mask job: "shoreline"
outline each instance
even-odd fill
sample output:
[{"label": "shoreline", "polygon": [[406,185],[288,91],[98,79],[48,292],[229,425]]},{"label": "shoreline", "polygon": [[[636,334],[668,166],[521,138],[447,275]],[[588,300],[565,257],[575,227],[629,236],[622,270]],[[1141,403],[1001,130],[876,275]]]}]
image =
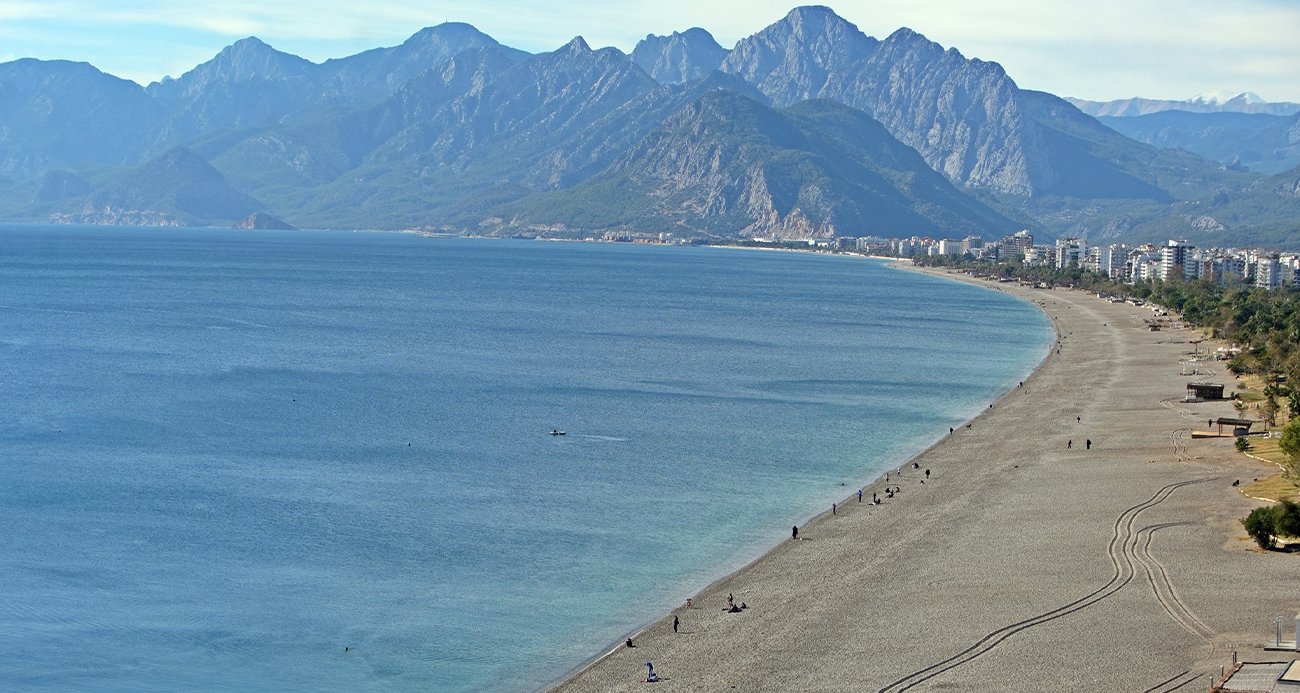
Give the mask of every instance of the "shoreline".
[{"label": "shoreline", "polygon": [[[559,691],[572,679],[603,660],[624,650],[626,639],[636,640],[653,627],[670,621],[672,616],[680,611],[679,607],[638,626],[604,650],[539,687],[535,691]],[[865,493],[884,485],[886,478],[897,470],[903,470],[948,440],[939,430],[939,438],[901,461],[898,467],[889,469],[860,486]],[[700,596],[764,559],[788,540],[784,540],[743,565],[704,585],[691,599],[698,600]],[[888,266],[899,271],[912,271],[942,279],[956,279],[940,271],[914,267],[898,262],[899,258],[845,254],[863,259],[892,261]],[[961,421],[955,429],[959,431],[968,424],[972,425],[988,415],[996,405],[1015,393],[1020,387],[1012,387],[1000,393],[972,418]],[[1028,386],[1034,377],[1055,355],[1055,347],[1050,345],[1046,354],[1030,369],[1022,383]],[[739,246],[704,246],[711,248],[737,248],[743,250],[778,251],[823,255],[829,254],[797,249],[770,248]],[[809,515],[799,524],[800,532],[832,515],[831,511],[823,510]],[[1044,312],[1054,336],[1051,345],[1060,342],[1060,334],[1054,321]],[[846,506],[856,499],[856,491],[836,502],[838,506]],[[994,289],[972,281],[968,282],[980,288]],[[1041,307],[1026,299],[1025,300],[1041,311]]]},{"label": "shoreline", "polygon": [[[567,682],[606,658],[623,650],[627,639],[635,640],[654,626],[671,618],[680,609],[672,609],[667,613],[642,624],[625,634],[608,648],[534,690],[539,691],[553,691],[562,689]],[[990,290],[998,290],[965,276],[953,275],[941,269],[921,268],[905,263],[899,258],[850,254],[839,254],[863,259],[884,261],[892,269],[929,275],[942,280],[959,281]],[[1055,345],[1060,342],[1061,336],[1055,321],[1036,303],[1028,298],[1012,295],[1016,299],[1025,301],[1044,314],[1054,337],[1043,358],[1031,367],[1021,384],[1029,384],[1035,376],[1055,355]],[[695,600],[715,587],[764,559],[784,543],[782,541],[740,567],[706,584],[690,599]],[[973,424],[987,416],[996,405],[1017,391],[1020,387],[1013,387],[998,394],[988,405],[972,418],[960,422],[957,429]],[[949,438],[940,432],[939,438],[906,458],[894,469],[902,470],[944,443]],[[709,248],[791,252],[818,255],[831,255],[795,248],[770,248],[743,246],[710,245]],[[859,487],[866,493],[882,485],[893,471],[887,470]],[[801,530],[833,514],[828,509],[808,515],[799,526]],[[856,491],[836,502],[841,506],[851,503],[856,497]]]},{"label": "shoreline", "polygon": [[[1199,477],[1252,472],[1250,461],[1235,459],[1226,440],[1182,440],[1179,415],[1159,403],[1180,385],[1177,333],[1139,330],[1141,309],[1100,302],[1083,293],[994,285],[945,271],[895,266],[1006,293],[1036,305],[1050,319],[1061,354],[1053,347],[1019,387],[1012,387],[972,420],[903,463],[899,497],[878,507],[845,499],[838,516],[823,511],[804,524],[798,541],[785,540],[754,561],[699,590],[693,601],[636,630],[637,650],[616,645],[541,688],[556,691],[621,690],[636,685],[650,659],[669,687],[750,690],[840,690],[884,685],[919,670],[979,641],[979,635],[1016,620],[1009,613],[1063,605],[1103,584],[1112,567],[1105,554],[1123,510],[1157,492],[1167,494],[1142,516],[1181,512],[1180,523],[1139,528],[1150,554],[1113,557],[1127,581],[1089,614],[1141,597],[1135,578],[1146,581],[1145,565],[1160,565],[1168,590],[1156,589],[1156,609],[1120,609],[1115,624],[1141,616],[1129,639],[1111,637],[1103,626],[1071,642],[1059,626],[1034,625],[1056,645],[1045,649],[1026,636],[940,672],[945,682],[985,680],[989,669],[1016,673],[1011,690],[1096,689],[1098,684],[1146,688],[1183,671],[1187,677],[1218,669],[1213,657],[1230,631],[1232,647],[1250,653],[1252,644],[1239,637],[1253,620],[1260,645],[1273,615],[1298,606],[1294,598],[1266,586],[1287,573],[1290,565],[1250,552],[1234,519],[1249,511],[1251,502]],[[1218,599],[1235,594],[1230,611],[1205,605],[1204,593],[1174,584],[1204,580],[1179,571],[1208,561],[1231,560],[1243,576],[1259,572],[1260,583],[1247,591],[1220,584],[1208,593]],[[1087,685],[1061,685],[1055,663],[1063,650],[1087,673]],[[733,592],[753,607],[740,615],[722,614],[723,596]],[[1083,426],[1084,452],[1053,439]],[[1179,640],[1190,632],[1171,613],[1184,613],[1184,623],[1210,623],[1197,639]],[[914,462],[938,472],[927,487],[910,471]],[[1229,416],[1225,403],[1205,403],[1197,411]],[[1062,515],[1044,515],[1032,533],[1023,532],[1034,510]],[[1006,651],[1027,650],[1028,658],[1008,666]],[[1171,552],[1166,537],[1177,534],[1188,551]],[[674,635],[669,623],[679,615],[685,632]],[[1163,492],[1173,470],[1182,486]],[[1094,616],[1060,618],[1086,624]],[[1085,453],[1088,469],[1074,466]],[[879,490],[882,478],[863,487]],[[884,546],[870,540],[887,535]]]}]

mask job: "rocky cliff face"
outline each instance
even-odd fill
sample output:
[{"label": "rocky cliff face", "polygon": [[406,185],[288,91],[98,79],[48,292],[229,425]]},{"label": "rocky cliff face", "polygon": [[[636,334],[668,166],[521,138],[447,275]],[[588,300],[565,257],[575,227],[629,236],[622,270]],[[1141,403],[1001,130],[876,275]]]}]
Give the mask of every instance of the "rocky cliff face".
[{"label": "rocky cliff face", "polygon": [[[827,7],[797,7],[779,21],[742,40],[721,61],[720,68],[754,85],[780,107],[813,98],[829,98],[872,114],[899,139],[918,150],[933,168],[959,183],[1006,193],[1029,196],[1052,188],[1058,178],[1049,163],[1045,145],[1033,122],[1024,115],[1016,85],[996,63],[967,59],[954,49],[946,50],[910,29],[901,29],[882,41],[868,36]],[[673,70],[651,71],[661,81],[675,81],[677,73],[700,69],[685,51],[669,57],[670,42],[664,37],[650,37],[638,47],[641,65],[673,64]]]},{"label": "rocky cliff face", "polygon": [[216,57],[177,78],[154,83],[147,88],[149,95],[167,108],[169,114],[154,136],[154,147],[165,147],[213,130],[256,127],[270,125],[294,113],[303,112],[328,100],[335,91],[322,80],[316,65],[302,58],[278,51],[258,39],[249,37],[226,47]]},{"label": "rocky cliff face", "polygon": [[631,55],[632,60],[659,82],[669,84],[691,81],[719,68],[728,51],[716,43],[712,35],[700,28],[692,28],[684,32],[674,32],[669,36],[649,35],[637,44]]},{"label": "rocky cliff face", "polygon": [[320,65],[320,72],[329,78],[348,100],[355,103],[373,104],[394,93],[411,79],[465,51],[484,48],[494,48],[506,59],[515,62],[530,57],[527,53],[505,46],[468,24],[452,22],[422,29],[398,46],[374,49],[344,58],[328,60]]},{"label": "rocky cliff face", "polygon": [[863,33],[854,25],[841,18],[827,7],[797,7],[779,21],[740,41],[722,63],[722,70],[740,76],[771,98],[774,104],[784,106],[812,98],[835,98],[842,95],[859,66],[876,51],[879,42]]},{"label": "rocky cliff face", "polygon": [[617,227],[679,229],[685,227],[744,237],[801,238],[867,234],[887,228],[906,233],[951,234],[979,232],[996,233],[1016,225],[956,191],[943,177],[931,170],[917,153],[894,139],[881,125],[859,111],[825,100],[804,102],[793,108],[776,110],[733,92],[713,89],[675,113],[604,172],[571,189],[540,198],[515,213],[519,224],[552,223],[576,206],[586,210],[593,222]]},{"label": "rocky cliff face", "polygon": [[825,7],[802,7],[791,11],[784,19],[739,42],[723,63],[722,69],[744,77],[782,106],[810,98],[830,98],[872,114],[900,140],[918,150],[934,169],[963,184],[1026,196],[1052,187],[1056,177],[1046,161],[1043,143],[1019,108],[1017,87],[998,64],[966,59],[954,49],[946,50],[909,29],[900,29],[882,42],[867,36]]}]

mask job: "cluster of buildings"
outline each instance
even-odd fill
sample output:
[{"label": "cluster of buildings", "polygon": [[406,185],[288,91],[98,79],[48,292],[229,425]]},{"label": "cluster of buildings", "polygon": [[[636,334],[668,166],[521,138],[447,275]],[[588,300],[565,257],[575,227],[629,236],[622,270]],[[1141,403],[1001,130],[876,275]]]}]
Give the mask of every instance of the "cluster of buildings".
[{"label": "cluster of buildings", "polygon": [[841,248],[852,244],[853,249],[902,257],[946,255],[963,256],[968,254],[978,260],[994,262],[1022,261],[1026,266],[1049,266],[1062,269],[1075,265],[1086,271],[1097,272],[1115,280],[1131,283],[1144,280],[1207,279],[1226,285],[1242,285],[1273,289],[1286,285],[1300,284],[1300,254],[1271,252],[1257,249],[1194,248],[1185,241],[1170,240],[1162,246],[1117,244],[1089,246],[1085,238],[1060,238],[1050,245],[1036,244],[1030,231],[1023,230],[998,240],[987,242],[975,235],[961,240],[939,240],[927,238],[893,239],[866,238],[842,239]]}]

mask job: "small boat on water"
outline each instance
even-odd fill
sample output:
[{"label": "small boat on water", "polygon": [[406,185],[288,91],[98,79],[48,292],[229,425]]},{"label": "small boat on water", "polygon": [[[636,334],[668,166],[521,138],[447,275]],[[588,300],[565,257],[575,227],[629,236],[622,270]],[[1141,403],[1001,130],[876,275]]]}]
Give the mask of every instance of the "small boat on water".
[{"label": "small boat on water", "polygon": [[554,436],[561,436],[566,435],[566,431],[555,429],[551,429],[553,430],[549,433]]}]

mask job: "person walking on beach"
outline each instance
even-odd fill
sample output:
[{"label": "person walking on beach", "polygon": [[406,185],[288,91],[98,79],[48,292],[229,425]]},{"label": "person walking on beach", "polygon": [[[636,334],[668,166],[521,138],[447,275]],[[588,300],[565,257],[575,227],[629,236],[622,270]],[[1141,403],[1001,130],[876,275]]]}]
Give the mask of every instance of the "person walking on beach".
[{"label": "person walking on beach", "polygon": [[1067,449],[1071,449],[1072,447],[1072,439],[1067,441]]},{"label": "person walking on beach", "polygon": [[1081,423],[1081,417],[1077,416],[1076,417],[1076,423]]},{"label": "person walking on beach", "polygon": [[676,633],[678,632],[679,624],[679,619],[677,615],[674,615],[672,624],[673,632]]},{"label": "person walking on beach", "polygon": [[1086,441],[1086,449],[1090,450],[1091,446],[1091,441],[1092,440],[1088,439]]},{"label": "person walking on beach", "polygon": [[832,512],[833,516],[836,515],[837,506],[834,502],[832,505]]},{"label": "person walking on beach", "polygon": [[925,470],[925,475],[926,479],[929,479],[930,475],[930,470],[928,469]]},{"label": "person walking on beach", "polygon": [[860,488],[857,493],[858,499],[858,503],[862,502],[863,491]]}]

